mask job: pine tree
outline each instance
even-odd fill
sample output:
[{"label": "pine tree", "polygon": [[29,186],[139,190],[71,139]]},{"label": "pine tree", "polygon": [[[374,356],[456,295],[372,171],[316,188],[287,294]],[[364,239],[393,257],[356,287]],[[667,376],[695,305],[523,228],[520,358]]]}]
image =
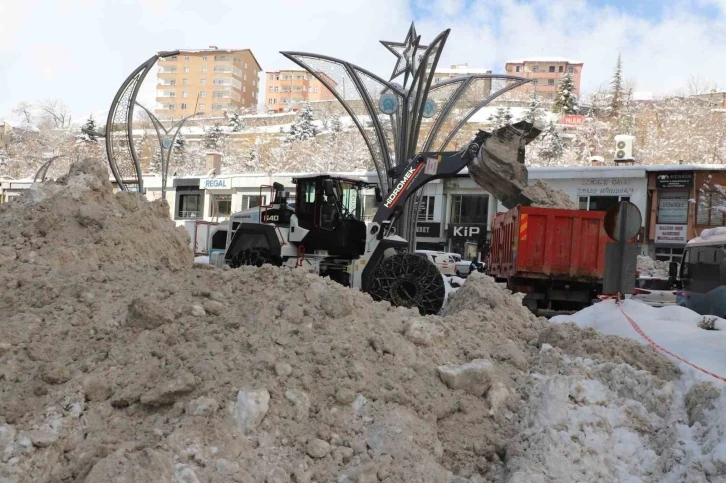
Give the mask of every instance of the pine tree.
[{"label": "pine tree", "polygon": [[342,125],[342,124],[339,117],[335,117],[334,116],[330,123],[332,131],[338,133],[336,132],[340,132],[343,130]]},{"label": "pine tree", "polygon": [[237,111],[233,112],[228,120],[228,126],[232,128],[232,132],[240,132],[245,129],[245,125],[244,120],[241,114]]},{"label": "pine tree", "polygon": [[214,126],[206,130],[203,143],[205,148],[215,150],[222,150],[225,144],[227,135],[219,124],[215,124]]},{"label": "pine tree", "polygon": [[499,106],[495,112],[489,119],[492,124],[492,129],[498,129],[507,125],[511,122],[512,118],[511,110],[509,107],[505,107]]},{"label": "pine tree", "polygon": [[565,145],[556,130],[554,123],[550,120],[544,132],[542,133],[538,148],[539,157],[546,161],[550,162],[561,157],[565,150]]},{"label": "pine tree", "polygon": [[98,142],[98,137],[96,133],[97,126],[91,114],[85,123],[82,128],[80,137],[79,135],[77,140],[84,142],[92,143]]},{"label": "pine tree", "polygon": [[528,122],[535,124],[544,122],[546,117],[544,109],[542,109],[540,100],[535,95],[530,102],[526,112],[525,119]]},{"label": "pine tree", "polygon": [[318,135],[318,131],[313,123],[314,119],[312,109],[309,102],[304,102],[299,112],[297,121],[291,126],[290,132],[287,137],[286,142],[304,141],[313,138]]},{"label": "pine tree", "polygon": [[610,98],[610,112],[613,116],[617,116],[620,112],[622,101],[623,82],[622,77],[622,64],[621,57],[619,54],[616,66],[611,83]]},{"label": "pine tree", "polygon": [[180,130],[177,135],[175,139],[174,146],[174,151],[177,153],[183,153],[185,150],[187,143],[187,141],[183,134],[181,130]]},{"label": "pine tree", "polygon": [[567,115],[568,114],[573,114],[577,112],[579,107],[577,98],[575,92],[574,82],[570,73],[566,73],[559,84],[557,98],[553,106],[553,111]]}]

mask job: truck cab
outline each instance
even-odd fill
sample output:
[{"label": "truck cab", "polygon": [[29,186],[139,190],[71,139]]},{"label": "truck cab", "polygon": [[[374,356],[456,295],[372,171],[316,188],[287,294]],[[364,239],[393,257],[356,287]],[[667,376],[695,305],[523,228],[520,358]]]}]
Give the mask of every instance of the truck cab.
[{"label": "truck cab", "polygon": [[677,305],[688,308],[702,315],[714,315],[720,317],[726,317],[726,232],[718,229],[704,230],[700,236],[688,242],[685,249],[679,273],[681,289],[677,291]]}]

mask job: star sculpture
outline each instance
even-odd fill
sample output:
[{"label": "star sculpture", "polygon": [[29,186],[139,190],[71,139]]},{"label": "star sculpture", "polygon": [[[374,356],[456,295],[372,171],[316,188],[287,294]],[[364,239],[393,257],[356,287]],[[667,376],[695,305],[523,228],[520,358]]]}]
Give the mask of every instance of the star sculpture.
[{"label": "star sculpture", "polygon": [[414,77],[419,66],[418,63],[422,60],[423,54],[429,46],[419,45],[420,37],[416,32],[414,24],[412,23],[404,42],[380,41],[385,47],[398,58],[397,62],[390,80],[392,80],[405,73],[404,80],[404,86],[407,82],[409,74]]}]

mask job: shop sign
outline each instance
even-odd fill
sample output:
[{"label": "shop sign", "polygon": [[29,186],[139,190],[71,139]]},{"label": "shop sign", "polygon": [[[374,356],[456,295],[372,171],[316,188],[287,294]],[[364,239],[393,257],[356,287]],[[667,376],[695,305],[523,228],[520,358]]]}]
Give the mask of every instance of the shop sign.
[{"label": "shop sign", "polygon": [[659,244],[672,244],[685,245],[687,241],[687,225],[661,224],[656,224],[655,237],[654,243]]},{"label": "shop sign", "polygon": [[487,224],[448,224],[448,237],[454,239],[478,239],[486,236],[487,230]]},{"label": "shop sign", "polygon": [[577,190],[577,196],[631,196],[635,190],[632,185],[634,180],[625,178],[593,178],[591,179],[585,179],[581,180],[580,185]]},{"label": "shop sign", "polygon": [[579,126],[583,125],[585,120],[585,116],[581,115],[573,115],[564,115],[562,119],[562,124],[572,126]]},{"label": "shop sign", "polygon": [[693,172],[673,172],[669,173],[660,173],[656,175],[656,189],[669,189],[673,188],[678,189],[690,188],[693,183]]},{"label": "shop sign", "polygon": [[229,178],[209,178],[207,179],[203,179],[201,184],[202,188],[207,189],[229,189]]},{"label": "shop sign", "polygon": [[416,237],[436,238],[440,237],[441,233],[441,226],[439,222],[433,223],[423,223],[419,222],[416,226]]},{"label": "shop sign", "polygon": [[675,193],[663,192],[659,194],[658,207],[658,221],[667,224],[682,224],[687,222],[689,201],[688,203],[688,193]]}]

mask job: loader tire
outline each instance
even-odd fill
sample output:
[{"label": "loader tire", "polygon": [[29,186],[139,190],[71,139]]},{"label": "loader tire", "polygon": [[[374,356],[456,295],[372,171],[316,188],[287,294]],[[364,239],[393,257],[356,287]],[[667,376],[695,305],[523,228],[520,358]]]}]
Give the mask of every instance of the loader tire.
[{"label": "loader tire", "polygon": [[374,272],[368,292],[375,301],[389,301],[392,305],[413,308],[417,308],[422,315],[437,314],[442,307],[445,299],[445,290],[443,276],[435,265],[423,257],[408,253],[399,253],[383,260]]},{"label": "loader tire", "polygon": [[241,266],[251,266],[260,267],[265,264],[269,264],[279,266],[281,265],[281,261],[272,256],[268,248],[253,248],[251,249],[246,249],[242,250],[233,256],[229,264],[231,268],[238,268]]}]

